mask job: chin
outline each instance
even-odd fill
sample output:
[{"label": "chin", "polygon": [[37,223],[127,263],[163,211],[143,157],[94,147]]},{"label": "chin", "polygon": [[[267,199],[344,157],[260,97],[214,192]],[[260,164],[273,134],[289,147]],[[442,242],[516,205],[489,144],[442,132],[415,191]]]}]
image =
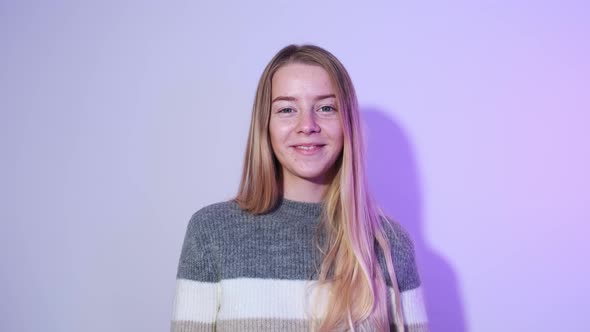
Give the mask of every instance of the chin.
[{"label": "chin", "polygon": [[321,182],[326,180],[329,172],[326,170],[321,169],[323,170],[305,171],[304,171],[293,173],[293,175],[299,178],[304,179],[308,181],[315,182]]}]

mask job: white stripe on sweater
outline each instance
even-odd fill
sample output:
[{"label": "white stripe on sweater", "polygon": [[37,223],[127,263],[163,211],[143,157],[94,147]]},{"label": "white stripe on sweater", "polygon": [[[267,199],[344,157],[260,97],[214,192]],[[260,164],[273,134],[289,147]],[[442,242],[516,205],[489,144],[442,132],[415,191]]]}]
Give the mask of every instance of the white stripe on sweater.
[{"label": "white stripe on sweater", "polygon": [[184,279],[177,279],[176,286],[176,291],[172,316],[172,320],[177,321],[194,321],[198,322],[211,323],[215,322],[217,311],[218,310],[217,293],[218,284],[202,282]]},{"label": "white stripe on sweater", "polygon": [[[309,281],[295,280],[240,278],[223,280],[219,283],[209,283],[183,279],[178,278],[173,316],[173,320],[187,320],[200,322],[211,323],[215,321],[219,294],[220,310],[217,316],[217,320],[225,320],[255,318],[308,319],[306,312],[306,296],[309,292],[311,283]],[[421,287],[402,292],[401,297],[405,324],[418,324],[427,322]],[[390,288],[390,292],[393,297],[393,289]]]},{"label": "white stripe on sweater", "polygon": [[[410,325],[427,323],[427,315],[425,305],[423,298],[423,290],[421,286],[419,287],[401,292],[401,296],[402,310],[404,318],[405,324]],[[392,300],[394,297],[394,293],[393,288],[389,288]]]}]

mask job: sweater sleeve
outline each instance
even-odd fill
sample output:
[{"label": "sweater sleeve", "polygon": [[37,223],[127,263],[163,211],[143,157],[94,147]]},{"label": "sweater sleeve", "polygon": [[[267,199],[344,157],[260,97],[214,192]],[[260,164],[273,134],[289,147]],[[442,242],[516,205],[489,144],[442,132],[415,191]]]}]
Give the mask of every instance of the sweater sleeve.
[{"label": "sweater sleeve", "polygon": [[[414,244],[408,232],[398,223],[394,221],[389,221],[390,228],[386,226],[386,233],[390,242],[396,277],[400,292],[402,311],[407,332],[425,332],[429,331],[428,321],[426,311],[423,294],[423,289],[416,262]],[[386,276],[386,282],[391,283],[390,279]]]},{"label": "sweater sleeve", "polygon": [[216,318],[219,306],[219,282],[212,254],[211,242],[207,238],[207,229],[203,228],[208,226],[206,215],[200,210],[190,219],[184,239],[177,272],[175,296],[171,324],[171,332],[194,332],[215,331]]}]

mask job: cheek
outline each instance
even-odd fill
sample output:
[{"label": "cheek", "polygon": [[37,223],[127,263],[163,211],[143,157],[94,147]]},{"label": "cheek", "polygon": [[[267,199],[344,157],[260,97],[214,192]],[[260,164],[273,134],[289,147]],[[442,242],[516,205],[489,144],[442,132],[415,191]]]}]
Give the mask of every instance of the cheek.
[{"label": "cheek", "polygon": [[329,132],[330,136],[334,142],[337,146],[343,146],[344,136],[343,130],[339,122],[337,123],[333,123],[329,128]]},{"label": "cheek", "polygon": [[269,134],[270,140],[272,147],[274,153],[277,154],[277,151],[281,149],[283,144],[285,140],[285,132],[283,126],[282,126],[274,121],[271,121],[269,125]]},{"label": "cheek", "polygon": [[290,131],[290,124],[286,122],[276,121],[272,121],[272,119],[269,125],[269,134],[272,142],[279,143],[284,142],[286,139]]}]

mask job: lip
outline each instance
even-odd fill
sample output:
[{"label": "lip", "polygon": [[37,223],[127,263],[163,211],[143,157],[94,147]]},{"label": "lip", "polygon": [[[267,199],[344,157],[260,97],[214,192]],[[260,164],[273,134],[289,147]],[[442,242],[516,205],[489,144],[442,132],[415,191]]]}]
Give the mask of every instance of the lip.
[{"label": "lip", "polygon": [[[320,152],[325,145],[326,144],[316,143],[308,143],[304,144],[296,144],[291,146],[296,152],[302,155],[306,155],[307,156],[316,154]],[[300,147],[305,147],[305,149],[299,148]]]},{"label": "lip", "polygon": [[311,142],[313,143],[304,143],[292,144],[291,147],[302,146],[307,146],[305,147],[314,146],[323,146],[327,144],[321,143],[317,143]]}]

